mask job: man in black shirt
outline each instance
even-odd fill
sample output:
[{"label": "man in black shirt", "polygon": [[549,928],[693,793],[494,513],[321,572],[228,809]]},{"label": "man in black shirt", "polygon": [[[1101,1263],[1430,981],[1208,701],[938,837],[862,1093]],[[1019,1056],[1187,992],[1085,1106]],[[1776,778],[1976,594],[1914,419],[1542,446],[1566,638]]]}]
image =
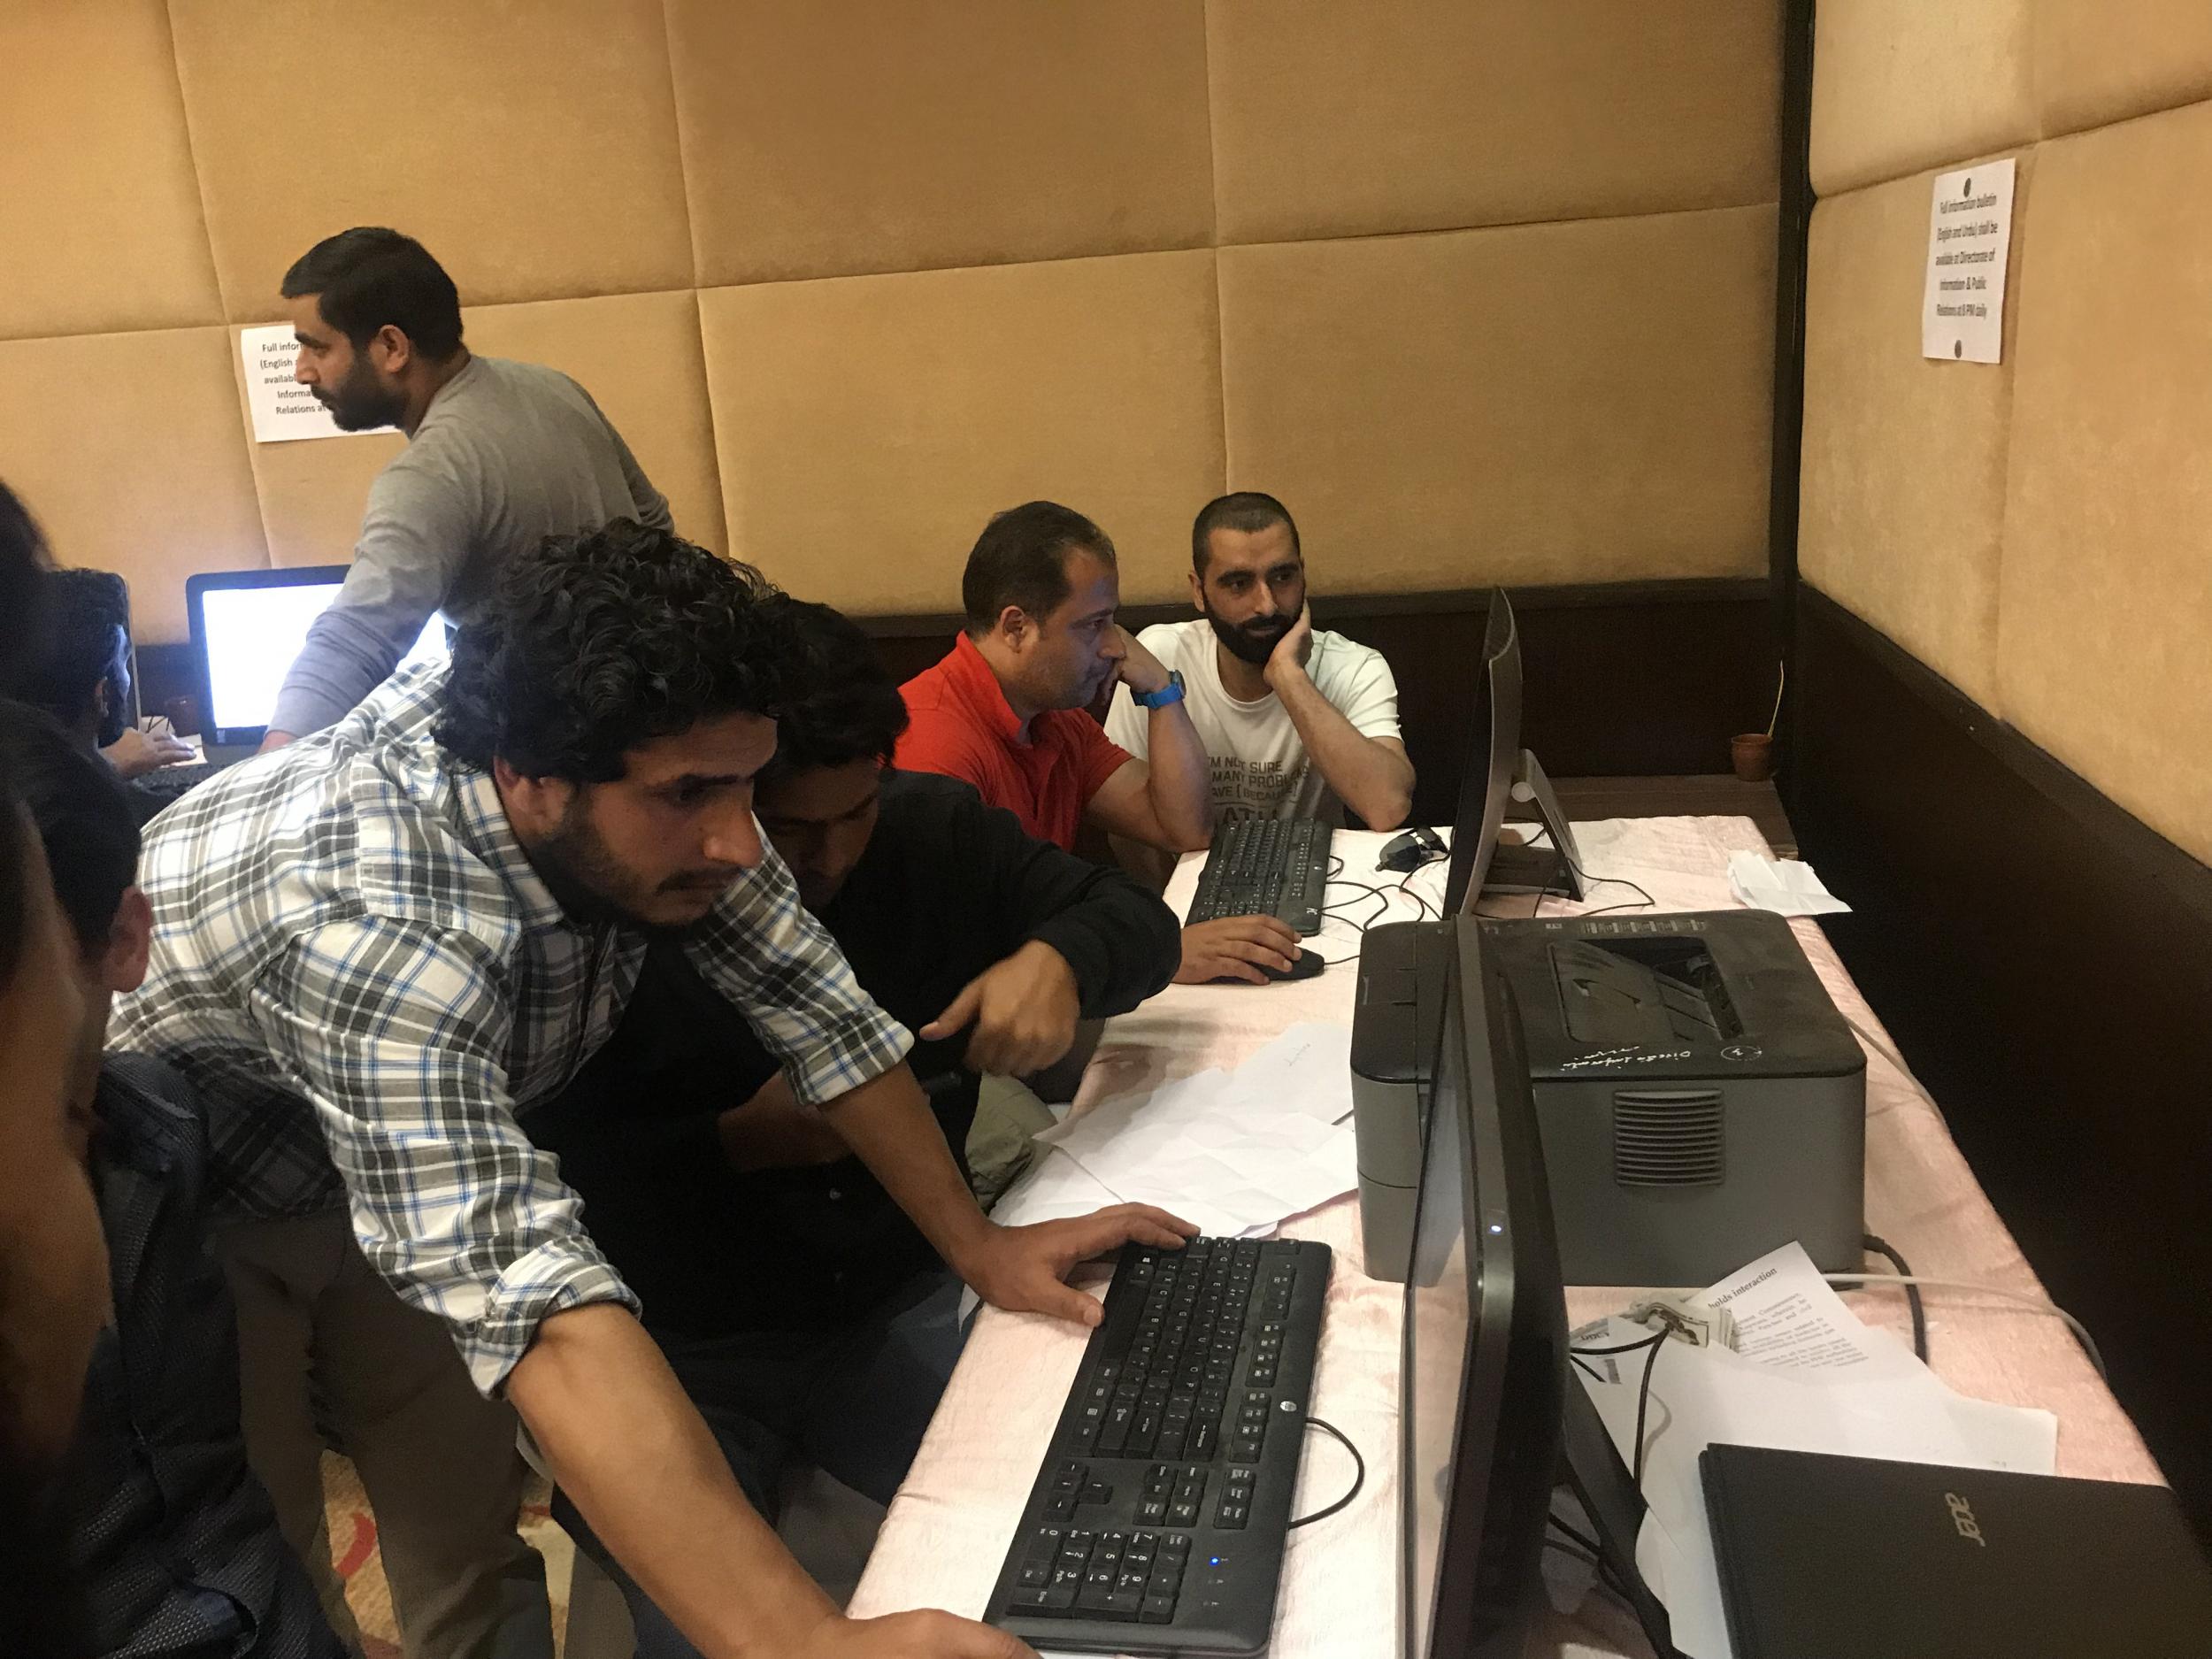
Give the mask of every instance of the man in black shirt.
[{"label": "man in black shirt", "polygon": [[[726,1002],[699,980],[678,951],[655,948],[618,1032],[562,1098],[526,1123],[587,1204],[595,1239],[643,1302],[645,1322],[718,1438],[749,1496],[772,1520],[784,1465],[800,1456],[879,1502],[887,1501],[910,1463],[957,1352],[956,1284],[924,1239],[824,1121],[797,1108],[769,1055]],[[1167,985],[1181,958],[1174,916],[1133,879],[1033,839],[961,781],[890,769],[906,707],[863,633],[826,606],[791,606],[802,669],[780,718],[778,757],[757,780],[756,810],[764,828],[868,994],[918,1036],[911,1060],[956,1158],[963,1156],[982,1073],[1028,1077],[1066,1055],[1079,1021],[1125,1011]],[[638,1624],[640,1659],[689,1653],[634,1586],[617,1571]],[[558,1502],[556,1515],[573,1532],[581,1521]]]},{"label": "man in black shirt", "polygon": [[[209,1160],[204,1110],[184,1078],[150,1056],[102,1053],[106,1012],[112,996],[134,987],[145,972],[153,912],[135,880],[141,836],[123,783],[59,723],[22,704],[0,703],[0,758],[32,813],[77,951],[73,976],[88,1017],[78,1034],[69,1106],[78,1153],[85,1159],[109,1248],[112,1317],[95,1347],[60,1489],[71,1568],[88,1589],[91,1616],[81,1651],[143,1659],[340,1659],[360,1645],[342,1599],[327,1610],[280,1533],[268,1497],[249,1469],[241,1420],[236,1329],[222,1271],[208,1254],[204,1194]],[[11,1627],[8,1653],[54,1651]],[[343,1642],[326,1614],[343,1622]]]}]

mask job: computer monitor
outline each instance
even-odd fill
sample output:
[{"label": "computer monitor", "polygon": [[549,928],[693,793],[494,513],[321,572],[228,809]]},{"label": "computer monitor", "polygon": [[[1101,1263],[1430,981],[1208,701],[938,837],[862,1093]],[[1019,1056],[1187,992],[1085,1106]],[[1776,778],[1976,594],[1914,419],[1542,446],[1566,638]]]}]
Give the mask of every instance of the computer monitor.
[{"label": "computer monitor", "polygon": [[1406,1284],[1402,1359],[1402,1625],[1405,1659],[1518,1659],[1540,1583],[1540,1562],[1553,1488],[1559,1479],[1568,1384],[1565,1306],[1537,1119],[1508,988],[1486,962],[1479,922],[1463,917],[1446,924],[1456,931],[1438,1049],[1433,1061],[1411,1263]]},{"label": "computer monitor", "polygon": [[[1503,589],[1493,589],[1489,603],[1442,906],[1444,915],[1472,914],[1481,893],[1559,893],[1576,901],[1586,896],[1581,862],[1568,822],[1534,754],[1520,746],[1523,680],[1517,619]],[[1544,847],[1521,846],[1502,840],[1509,799],[1533,805],[1549,844]]]},{"label": "computer monitor", "polygon": [[[204,740],[210,745],[254,744],[264,737],[280,688],[316,618],[336,598],[348,567],[328,565],[198,574],[187,580],[187,604],[192,647],[201,694]],[[433,615],[398,666],[442,658],[447,654],[447,630],[442,616]]]},{"label": "computer monitor", "polygon": [[1446,917],[1471,911],[1494,856],[1510,787],[1518,743],[1521,681],[1515,617],[1502,589],[1492,591],[1469,726],[1469,740],[1454,826],[1442,910]]}]

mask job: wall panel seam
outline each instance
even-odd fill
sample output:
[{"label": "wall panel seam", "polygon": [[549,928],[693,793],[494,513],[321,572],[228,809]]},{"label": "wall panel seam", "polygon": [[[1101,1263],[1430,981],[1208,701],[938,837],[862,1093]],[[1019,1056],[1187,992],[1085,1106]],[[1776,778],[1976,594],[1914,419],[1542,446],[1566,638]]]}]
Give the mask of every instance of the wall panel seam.
[{"label": "wall panel seam", "polygon": [[[206,262],[206,273],[214,289],[217,319],[227,324],[230,315],[223,296],[219,269],[213,257],[206,187],[201,173],[189,104],[183,89],[180,58],[176,50],[172,0],[164,0],[162,18],[185,142],[187,164],[192,176],[201,216],[201,249]],[[110,332],[150,332],[138,330]]]},{"label": "wall panel seam", "polygon": [[2039,131],[2036,142],[2081,136],[2212,102],[2212,91],[2193,96],[2179,95],[2169,102],[2161,102],[2122,114],[2078,125],[2063,125],[2054,127],[2044,124],[2042,111],[2039,109]]},{"label": "wall panel seam", "polygon": [[691,258],[691,288],[695,295],[703,284],[703,269],[698,240],[698,225],[685,138],[681,98],[673,67],[674,48],[672,27],[666,0],[663,0],[659,9],[662,14],[664,62],[667,69],[672,127],[675,133],[679,173],[684,197],[687,240]]}]

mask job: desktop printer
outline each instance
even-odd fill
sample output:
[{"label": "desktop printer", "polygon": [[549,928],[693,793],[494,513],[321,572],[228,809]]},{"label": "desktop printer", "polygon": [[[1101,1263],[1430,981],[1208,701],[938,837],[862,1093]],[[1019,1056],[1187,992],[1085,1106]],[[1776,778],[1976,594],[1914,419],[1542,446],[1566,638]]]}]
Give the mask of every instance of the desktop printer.
[{"label": "desktop printer", "polygon": [[[1862,1267],[1865,1057],[1783,918],[1759,910],[1675,915],[1485,921],[1484,940],[1516,1003],[1538,1118],[1565,1283],[1594,1285],[1700,1286],[1794,1239],[1824,1271]],[[1442,923],[1401,923],[1371,928],[1363,938],[1350,1058],[1365,1266],[1371,1277],[1402,1281],[1409,1255],[1427,1101],[1426,1068],[1448,991],[1452,929]]]}]

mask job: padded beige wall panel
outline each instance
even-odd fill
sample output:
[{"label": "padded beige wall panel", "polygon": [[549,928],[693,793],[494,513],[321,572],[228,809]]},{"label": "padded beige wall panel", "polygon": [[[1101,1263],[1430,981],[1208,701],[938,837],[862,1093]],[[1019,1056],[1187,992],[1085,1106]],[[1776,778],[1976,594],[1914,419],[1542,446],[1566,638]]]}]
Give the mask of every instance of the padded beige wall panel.
[{"label": "padded beige wall panel", "polygon": [[1343,590],[1409,592],[1499,582],[1536,583],[1756,573],[1766,569],[1775,211],[1751,208],[1371,240],[1278,244],[1219,251],[1230,485],[1277,493],[1296,511],[1317,582]]},{"label": "padded beige wall panel", "polygon": [[211,327],[0,342],[0,472],[40,517],[62,564],[119,571],[131,585],[135,633],[142,643],[185,638],[184,579],[200,571],[260,567],[267,562],[229,360],[235,354],[227,330]]},{"label": "padded beige wall panel", "polygon": [[1487,0],[1397,0],[1381,6],[1333,0],[1208,0],[1220,239],[1225,242],[1303,239],[1759,203],[1775,198],[1780,19],[1777,0],[1733,0],[1720,5],[1648,4],[1647,0],[1545,0],[1541,5]]},{"label": "padded beige wall panel", "polygon": [[481,303],[678,288],[694,280],[664,23],[659,0],[543,0],[455,5],[437,0],[172,0],[177,58],[227,317],[234,323],[279,319],[282,273],[318,239],[356,224],[392,226],[422,240],[455,278],[465,303]]},{"label": "padded beige wall panel", "polygon": [[707,290],[700,299],[732,549],[799,595],[865,613],[957,611],[964,558],[990,513],[1033,497],[1056,499],[1096,518],[1120,549],[1125,602],[1169,600],[1180,591],[1191,514],[1223,487],[1214,255],[1196,250]]},{"label": "padded beige wall panel", "polygon": [[2198,104],[2042,145],[2029,211],[2001,595],[1998,664],[2006,718],[2124,807],[2200,857],[2212,860],[2212,217],[2174,208],[2212,194],[2212,105]]},{"label": "padded beige wall panel", "polygon": [[1192,0],[1118,0],[1111,5],[1038,4],[1035,0],[968,0],[949,6],[903,0],[668,0],[669,33],[703,286],[1201,246],[1211,240],[1212,204],[1203,15]]},{"label": "padded beige wall panel", "polygon": [[[686,291],[531,303],[465,310],[465,334],[470,346],[488,355],[547,364],[575,378],[607,413],[657,488],[668,497],[680,532],[721,552],[725,545],[695,294]],[[273,562],[286,566],[350,562],[370,482],[405,443],[397,432],[250,446]]]},{"label": "padded beige wall panel", "polygon": [[1809,158],[1812,184],[1823,196],[2008,150],[2034,139],[2039,132],[2033,96],[2032,12],[2039,0],[1822,0],[1816,9]]},{"label": "padded beige wall panel", "polygon": [[2049,136],[2082,130],[2212,96],[2212,7],[2203,0],[2036,0],[2034,26],[2035,88],[2043,134]]},{"label": "padded beige wall panel", "polygon": [[17,337],[212,324],[221,316],[190,156],[165,13],[160,0],[12,0],[0,9],[0,336]]},{"label": "padded beige wall panel", "polygon": [[2018,156],[2003,362],[1994,365],[1928,360],[1921,356],[1920,324],[1933,173],[1923,173],[1821,201],[1809,232],[1799,565],[1804,579],[1893,639],[1993,713],[2001,711],[1996,671],[1999,573],[2006,484],[2008,417],[2019,349],[2017,290],[2027,250],[2023,227],[2036,165],[2032,150]]},{"label": "padded beige wall panel", "polygon": [[579,380],[620,433],[657,488],[666,496],[679,533],[718,552],[726,552],[724,511],[717,468],[695,293],[687,290],[481,308],[465,317],[471,343],[491,355],[547,364]]}]

